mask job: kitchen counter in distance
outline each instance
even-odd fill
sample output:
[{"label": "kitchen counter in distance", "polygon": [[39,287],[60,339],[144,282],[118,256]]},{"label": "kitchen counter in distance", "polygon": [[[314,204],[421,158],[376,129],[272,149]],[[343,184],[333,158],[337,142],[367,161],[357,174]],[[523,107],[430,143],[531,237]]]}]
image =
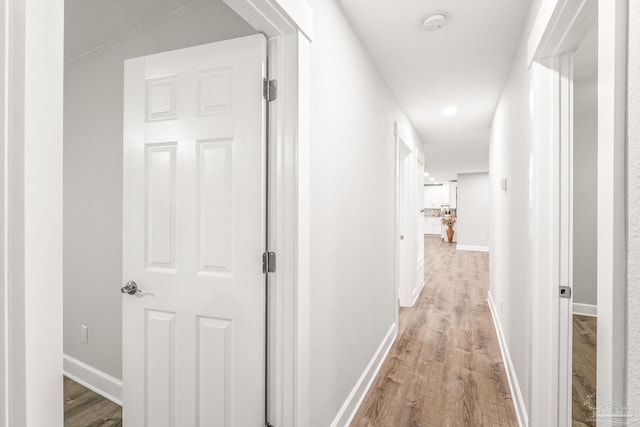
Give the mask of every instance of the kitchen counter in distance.
[{"label": "kitchen counter in distance", "polygon": [[440,217],[436,217],[430,216],[432,217],[423,217],[423,233],[426,235],[441,235],[441,228],[440,223],[441,219]]}]

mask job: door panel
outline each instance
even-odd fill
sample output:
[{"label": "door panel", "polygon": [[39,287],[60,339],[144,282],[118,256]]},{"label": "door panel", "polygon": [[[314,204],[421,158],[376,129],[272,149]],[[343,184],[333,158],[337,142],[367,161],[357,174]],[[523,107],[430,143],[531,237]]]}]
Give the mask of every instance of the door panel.
[{"label": "door panel", "polygon": [[398,139],[399,149],[399,162],[398,166],[399,178],[399,228],[401,237],[399,249],[399,266],[400,270],[399,279],[399,297],[401,306],[411,306],[411,296],[415,288],[416,261],[415,246],[415,187],[415,161],[409,148],[402,140]]},{"label": "door panel", "polygon": [[422,160],[418,159],[416,163],[416,174],[415,172],[416,182],[415,190],[416,200],[414,214],[416,241],[415,249],[417,256],[416,286],[415,293],[416,293],[421,289],[424,284],[424,267],[425,263],[424,254],[424,228],[423,230],[424,218],[421,210],[424,205],[424,188],[423,184],[424,180],[424,164]]},{"label": "door panel", "polygon": [[407,215],[407,208],[408,204],[407,195],[407,158],[408,154],[401,143],[399,151],[398,175],[399,181],[398,189],[399,195],[399,207],[398,212],[399,234],[399,298],[401,307],[406,305],[406,290],[408,286],[408,265],[407,230],[408,226]]},{"label": "door panel", "polygon": [[258,35],[128,60],[125,64],[123,261],[124,281],[134,280],[142,292],[123,296],[123,414],[126,427],[259,426],[264,422],[264,375],[265,290],[261,263],[265,245],[265,104],[261,94],[266,60],[266,39]]}]

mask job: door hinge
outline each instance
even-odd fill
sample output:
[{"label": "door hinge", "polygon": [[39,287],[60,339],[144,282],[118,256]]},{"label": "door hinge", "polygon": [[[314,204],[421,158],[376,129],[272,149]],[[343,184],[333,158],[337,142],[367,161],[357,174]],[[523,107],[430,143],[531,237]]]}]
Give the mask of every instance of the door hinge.
[{"label": "door hinge", "polygon": [[264,427],[274,427],[272,424],[267,421],[266,423],[265,421]]},{"label": "door hinge", "polygon": [[265,78],[263,80],[263,97],[267,102],[271,102],[277,99],[277,80],[269,80]]},{"label": "door hinge", "polygon": [[560,286],[560,298],[571,298],[572,292],[572,288],[569,286]]},{"label": "door hinge", "polygon": [[275,252],[266,252],[264,253],[263,254],[263,273],[272,273],[276,272],[276,256]]}]

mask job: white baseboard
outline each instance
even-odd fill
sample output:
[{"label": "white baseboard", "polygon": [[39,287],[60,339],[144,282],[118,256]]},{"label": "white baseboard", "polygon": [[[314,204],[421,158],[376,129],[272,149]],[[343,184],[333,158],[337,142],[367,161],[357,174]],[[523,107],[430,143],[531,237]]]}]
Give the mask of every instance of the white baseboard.
[{"label": "white baseboard", "polygon": [[585,304],[577,303],[573,303],[573,314],[574,314],[593,317],[597,317],[597,305]]},{"label": "white baseboard", "polygon": [[489,252],[489,246],[483,246],[467,245],[463,245],[457,244],[456,247],[457,250],[466,251],[474,251],[485,252]]},{"label": "white baseboard", "polygon": [[424,287],[425,283],[425,282],[423,279],[420,286],[414,290],[414,294],[412,298],[412,301],[410,307],[413,307],[417,301],[418,298],[421,292]]},{"label": "white baseboard", "polygon": [[388,332],[366,368],[345,401],[334,419],[329,427],[345,427],[350,424],[374,380],[392,345],[397,335],[397,325],[394,323]]},{"label": "white baseboard", "polygon": [[115,378],[103,372],[72,357],[65,354],[63,357],[63,371],[64,375],[107,399],[121,406],[122,406],[122,381]]},{"label": "white baseboard", "polygon": [[528,416],[520,387],[518,382],[517,377],[506,342],[505,336],[499,320],[493,299],[490,292],[488,294],[488,303],[492,317],[498,340],[511,393],[518,421],[520,427],[528,427]]}]

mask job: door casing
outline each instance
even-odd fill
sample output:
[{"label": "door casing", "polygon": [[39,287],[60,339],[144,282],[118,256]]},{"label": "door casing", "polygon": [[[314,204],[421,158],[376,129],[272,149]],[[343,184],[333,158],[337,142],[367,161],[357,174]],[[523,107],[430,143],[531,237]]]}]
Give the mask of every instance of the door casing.
[{"label": "door casing", "polygon": [[[4,315],[0,317],[0,424],[33,427],[41,425],[62,426],[62,198],[62,161],[64,0],[6,0],[0,8],[0,19],[3,25],[0,35],[0,145],[0,176],[3,181],[0,215],[9,233],[1,234],[0,295]],[[308,425],[309,223],[309,50],[313,32],[313,12],[304,0],[224,0],[231,8],[268,38],[269,78],[278,80],[278,99],[269,105],[270,183],[269,250],[278,253],[278,269],[270,276],[271,341],[270,386],[269,416],[271,423],[280,426]]]},{"label": "door casing", "polygon": [[598,246],[597,390],[599,402],[613,401],[625,405],[625,288],[625,197],[626,43],[626,2],[602,0],[546,0],[541,6],[528,42],[528,60],[533,101],[531,111],[533,137],[530,152],[532,171],[530,194],[533,308],[532,353],[532,390],[531,425],[563,426],[571,424],[571,300],[559,298],[559,285],[571,285],[571,202],[570,197],[572,94],[572,53],[578,47],[597,16],[598,26]]},{"label": "door casing", "polygon": [[397,285],[396,287],[399,294],[399,305],[404,306],[409,305],[407,296],[412,279],[411,278],[411,265],[414,258],[409,255],[413,252],[410,250],[413,239],[413,228],[410,219],[410,214],[412,202],[412,193],[413,173],[410,167],[412,156],[412,150],[398,137],[396,137],[397,154],[396,173],[396,211],[396,227],[397,231],[396,235],[397,261],[396,267]]},{"label": "door casing", "polygon": [[[423,282],[418,280],[417,274],[420,270],[417,247],[418,241],[417,237],[418,223],[418,219],[417,192],[422,191],[423,187],[416,188],[417,183],[416,175],[420,162],[425,162],[423,157],[416,147],[411,148],[406,142],[411,139],[404,139],[400,123],[394,122],[395,166],[395,230],[394,234],[395,242],[394,246],[395,254],[395,292],[394,297],[396,306],[395,317],[396,325],[398,320],[398,305],[405,307],[411,307],[417,299]],[[399,239],[403,234],[403,240]]]},{"label": "door casing", "polygon": [[416,240],[415,244],[417,255],[416,281],[412,305],[416,302],[425,284],[425,274],[424,234],[423,229],[424,220],[422,214],[418,214],[424,206],[424,165],[425,163],[424,156],[417,152],[416,154],[415,186],[415,210],[412,217],[415,225],[414,233]]}]

